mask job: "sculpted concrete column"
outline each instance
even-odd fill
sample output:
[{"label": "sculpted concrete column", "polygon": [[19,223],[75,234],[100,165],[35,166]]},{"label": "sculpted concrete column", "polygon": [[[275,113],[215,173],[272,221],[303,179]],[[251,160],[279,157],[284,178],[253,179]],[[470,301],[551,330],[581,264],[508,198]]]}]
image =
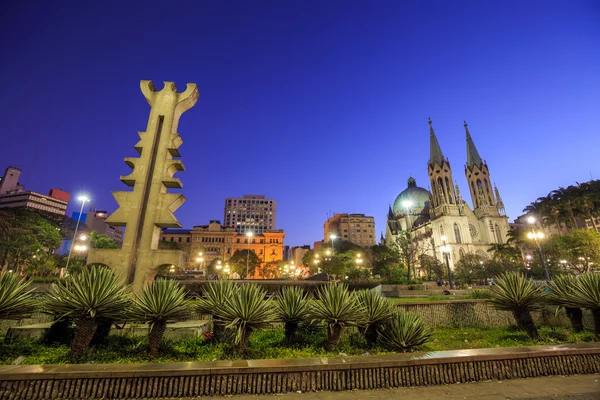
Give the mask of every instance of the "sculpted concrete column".
[{"label": "sculpted concrete column", "polygon": [[151,107],[146,131],[138,133],[141,139],[134,147],[141,157],[127,157],[124,162],[134,170],[128,175],[119,179],[134,190],[112,192],[120,207],[105,221],[112,226],[126,226],[122,249],[91,249],[88,258],[88,264],[99,263],[107,264],[126,279],[127,283],[131,284],[134,291],[139,291],[155,277],[158,267],[162,265],[184,266],[184,252],[177,250],[158,250],[161,228],[176,228],[181,226],[173,214],[186,199],[182,194],[168,193],[168,188],[182,188],[181,181],[173,176],[179,171],[185,170],[178,149],[183,142],[177,131],[179,119],[183,113],[195,105],[199,97],[196,84],[188,84],[184,92],[178,93],[175,83],[165,81],[163,90],[157,91],[152,81],[143,80],[140,85],[141,90]]}]

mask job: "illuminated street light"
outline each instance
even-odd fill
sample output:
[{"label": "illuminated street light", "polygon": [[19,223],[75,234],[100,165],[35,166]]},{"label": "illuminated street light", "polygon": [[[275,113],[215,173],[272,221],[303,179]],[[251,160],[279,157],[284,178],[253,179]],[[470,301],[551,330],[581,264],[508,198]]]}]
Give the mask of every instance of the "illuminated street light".
[{"label": "illuminated street light", "polygon": [[79,238],[80,241],[86,241],[88,238],[89,237],[85,234],[82,234]]},{"label": "illuminated street light", "polygon": [[329,235],[329,236],[331,240],[331,246],[333,250],[334,247],[334,240],[336,239],[336,235],[332,233],[332,234]]},{"label": "illuminated street light", "polygon": [[67,270],[70,262],[72,251],[74,246],[74,242],[75,238],[77,235],[78,228],[80,223],[81,217],[85,204],[90,199],[85,195],[79,195],[78,200],[82,202],[81,206],[80,213],[79,213],[75,229],[71,243],[70,249],[65,268],[61,268],[60,273],[60,279],[64,278],[65,269],[66,270]]},{"label": "illuminated street light", "polygon": [[534,217],[531,216],[527,218],[527,222],[531,225],[531,232],[528,232],[527,236],[529,239],[534,241],[538,250],[539,255],[540,259],[544,272],[545,279],[548,280],[550,279],[548,270],[546,264],[542,249],[539,240],[543,240],[545,236],[542,231],[535,231],[533,224],[537,221]]},{"label": "illuminated street light", "polygon": [[451,289],[454,289],[453,284],[450,267],[449,260],[449,255],[451,250],[450,246],[446,243],[447,238],[444,234],[441,237],[442,243],[442,247],[441,245],[440,249],[444,256],[446,264],[447,270],[448,279],[450,286]]},{"label": "illuminated street light", "polygon": [[246,279],[250,278],[249,277],[249,263],[250,243],[250,238],[254,235],[252,231],[249,231],[245,234],[247,238],[247,252]]},{"label": "illuminated street light", "polygon": [[221,260],[218,260],[217,263],[216,268],[217,270],[221,270],[222,269],[222,265]]}]

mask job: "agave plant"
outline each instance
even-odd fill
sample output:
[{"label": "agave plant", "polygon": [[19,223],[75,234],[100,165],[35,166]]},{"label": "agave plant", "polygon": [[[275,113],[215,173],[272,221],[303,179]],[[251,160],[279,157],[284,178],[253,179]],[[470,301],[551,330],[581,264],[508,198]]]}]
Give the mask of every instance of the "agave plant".
[{"label": "agave plant", "polygon": [[234,338],[234,343],[236,346],[236,351],[241,354],[245,353],[251,332],[257,328],[264,327],[276,321],[276,317],[272,300],[265,300],[266,294],[266,290],[254,284],[241,285],[238,290],[233,291],[232,295],[224,301],[223,308],[217,311],[217,316],[224,324],[226,329],[231,329],[235,333]]},{"label": "agave plant", "polygon": [[312,304],[310,313],[313,320],[322,321],[327,325],[328,331],[328,339],[327,350],[333,350],[338,344],[345,327],[364,325],[365,318],[363,309],[358,300],[356,295],[350,293],[345,284],[327,284],[317,290],[316,299]]},{"label": "agave plant", "polygon": [[59,318],[67,317],[73,320],[75,324],[75,335],[71,347],[72,355],[79,355],[86,349],[94,335],[100,322],[110,320],[118,320],[123,318],[130,303],[128,299],[128,288],[109,268],[96,266],[95,267],[85,268],[79,273],[71,276],[64,282],[53,284],[43,303],[44,312]]},{"label": "agave plant", "polygon": [[564,308],[574,330],[577,332],[583,331],[582,310],[578,307],[573,307],[569,300],[574,293],[577,282],[576,276],[571,275],[558,275],[548,282],[549,291],[546,295],[546,298],[549,303],[556,306]]},{"label": "agave plant", "polygon": [[526,277],[523,274],[515,272],[507,272],[496,277],[496,284],[491,289],[492,297],[487,301],[495,308],[501,310],[511,311],[516,321],[519,328],[525,330],[532,339],[538,339],[538,332],[531,315],[531,311],[540,308],[544,296],[542,288],[536,288],[531,281],[527,281]]},{"label": "agave plant", "polygon": [[228,280],[217,280],[219,281],[214,281],[207,285],[202,297],[197,301],[197,308],[200,313],[211,315],[213,324],[213,331],[214,337],[218,340],[224,339],[222,330],[223,326],[223,322],[219,318],[217,311],[222,309],[226,300],[232,297],[235,292],[240,289],[238,285]]},{"label": "agave plant", "polygon": [[307,319],[307,316],[309,305],[308,297],[302,288],[294,286],[288,286],[282,288],[280,292],[275,296],[275,312],[278,320],[285,324],[285,342],[289,344],[292,340],[299,323]]},{"label": "agave plant", "polygon": [[132,312],[136,320],[147,322],[151,326],[148,334],[149,348],[150,357],[156,357],[168,322],[174,321],[189,316],[192,308],[192,302],[186,298],[187,292],[179,282],[173,280],[159,279],[153,282],[150,286],[147,286],[141,294],[136,296],[133,303]]},{"label": "agave plant", "polygon": [[422,318],[416,315],[404,312],[396,312],[381,328],[381,342],[390,350],[403,352],[417,346],[424,344],[430,339],[432,332],[425,324]]},{"label": "agave plant", "polygon": [[596,273],[584,273],[577,278],[574,290],[569,298],[570,305],[573,306],[589,309],[592,313],[594,321],[594,327],[595,335],[600,339],[600,274]]},{"label": "agave plant", "polygon": [[370,290],[362,290],[357,292],[357,299],[359,303],[364,310],[365,318],[361,327],[367,341],[370,345],[374,345],[376,343],[378,335],[378,331],[382,325],[388,322],[393,315],[395,308],[389,300],[383,297],[377,292]]},{"label": "agave plant", "polygon": [[5,272],[0,275],[0,319],[22,319],[32,313],[35,309],[34,301],[32,294],[32,290],[26,290],[30,283],[21,279],[15,274],[11,272]]}]

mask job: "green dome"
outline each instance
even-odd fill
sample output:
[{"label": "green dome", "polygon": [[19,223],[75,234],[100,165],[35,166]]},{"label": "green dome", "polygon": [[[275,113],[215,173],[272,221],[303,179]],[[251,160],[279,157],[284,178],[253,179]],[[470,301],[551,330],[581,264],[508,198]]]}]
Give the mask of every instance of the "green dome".
[{"label": "green dome", "polygon": [[414,211],[424,209],[429,201],[429,191],[423,188],[416,186],[416,180],[411,177],[408,181],[408,188],[401,192],[394,201],[393,209],[394,213],[400,213],[405,214],[407,210],[404,204],[406,201],[410,202],[410,209]]}]

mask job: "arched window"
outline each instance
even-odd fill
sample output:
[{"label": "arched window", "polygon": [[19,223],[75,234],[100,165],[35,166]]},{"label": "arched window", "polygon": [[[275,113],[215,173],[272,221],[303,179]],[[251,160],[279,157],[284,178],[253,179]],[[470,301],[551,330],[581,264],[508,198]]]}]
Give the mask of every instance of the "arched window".
[{"label": "arched window", "polygon": [[473,182],[471,181],[472,196],[474,200],[476,209],[478,206],[479,208],[478,200],[477,191],[476,193],[475,187]]},{"label": "arched window", "polygon": [[460,259],[463,259],[465,255],[465,253],[464,249],[461,248],[459,251]]},{"label": "arched window", "polygon": [[498,224],[495,224],[495,229],[494,229],[496,237],[496,239],[498,244],[502,244],[503,243],[502,234],[500,228]]},{"label": "arched window", "polygon": [[441,194],[442,195],[447,199],[446,194],[445,196],[444,185],[441,177],[438,177],[437,181],[438,189],[442,191]]},{"label": "arched window", "polygon": [[446,191],[448,195],[448,199],[450,204],[454,203],[453,202],[453,197],[451,194],[452,192],[451,187],[449,183],[448,177],[445,178],[446,187]]},{"label": "arched window", "polygon": [[491,197],[491,193],[487,179],[484,179],[486,194],[488,198],[488,200],[490,205],[493,205],[493,202]]},{"label": "arched window", "polygon": [[483,188],[482,183],[483,182],[479,179],[478,178],[476,182],[478,190]]},{"label": "arched window", "polygon": [[455,238],[456,243],[460,244],[462,243],[460,229],[458,224],[456,223],[454,223],[454,232]]}]

